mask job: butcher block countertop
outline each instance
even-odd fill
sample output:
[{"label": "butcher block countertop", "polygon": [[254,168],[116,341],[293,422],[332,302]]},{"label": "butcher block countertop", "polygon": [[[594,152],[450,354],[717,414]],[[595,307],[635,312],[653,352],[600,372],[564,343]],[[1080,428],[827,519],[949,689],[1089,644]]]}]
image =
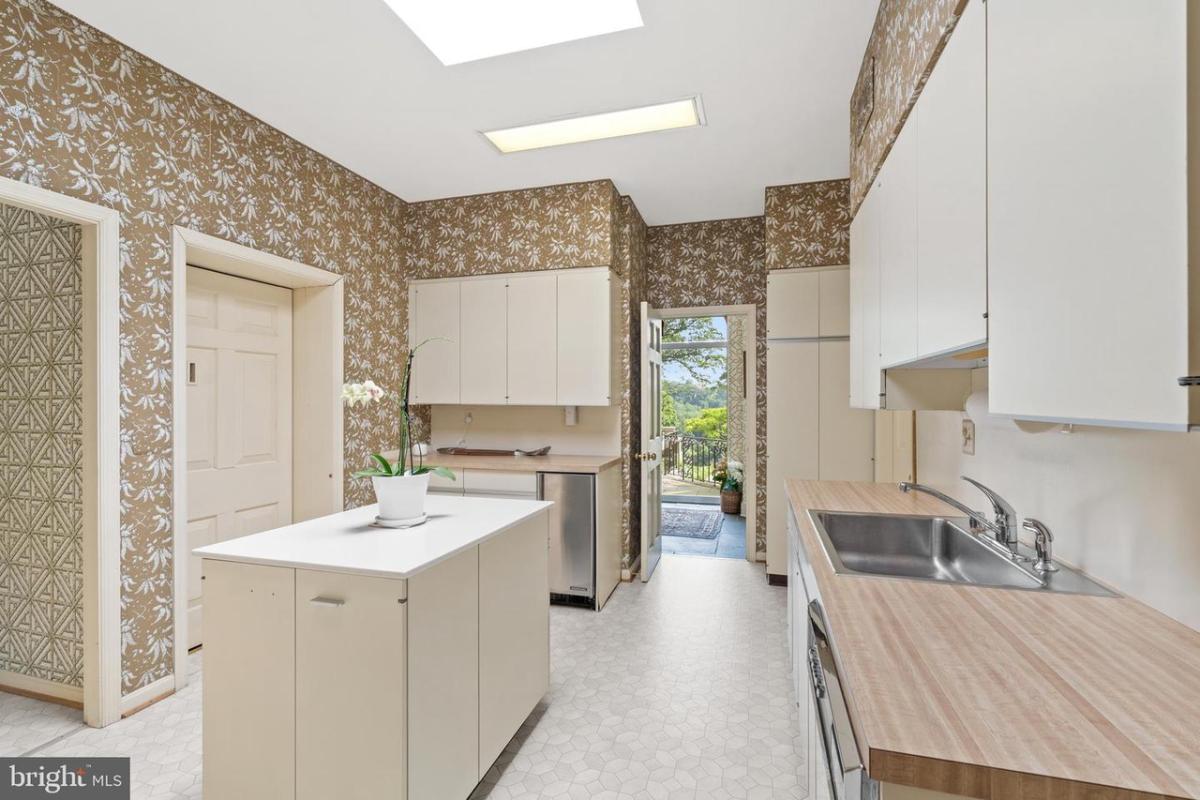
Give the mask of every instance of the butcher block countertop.
[{"label": "butcher block countertop", "polygon": [[1101,597],[966,586],[834,573],[807,514],[808,509],[962,517],[961,513],[927,495],[901,493],[895,485],[788,480],[787,491],[812,565],[845,682],[853,725],[871,776],[877,780],[980,798],[1200,798],[1200,634],[1137,601],[1123,597]]},{"label": "butcher block countertop", "polygon": [[[556,454],[552,452],[544,456],[486,456],[450,455],[431,452],[423,457],[424,464],[431,466],[442,466],[454,469],[490,470],[516,472],[562,472],[595,474],[620,464],[620,456],[571,455]],[[394,459],[394,451],[386,456]]]}]

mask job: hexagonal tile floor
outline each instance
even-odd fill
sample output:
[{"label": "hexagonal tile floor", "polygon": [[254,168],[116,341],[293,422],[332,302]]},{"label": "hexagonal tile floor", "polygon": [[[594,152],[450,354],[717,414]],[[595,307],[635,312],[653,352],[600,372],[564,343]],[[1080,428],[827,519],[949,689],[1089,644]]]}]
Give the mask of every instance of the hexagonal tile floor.
[{"label": "hexagonal tile floor", "polygon": [[[602,613],[568,607],[552,606],[552,689],[472,795],[472,800],[727,800],[769,800],[805,797],[805,741],[792,695],[785,632],[785,591],[767,586],[761,566],[739,560],[664,556],[652,582],[621,585]],[[190,683],[183,691],[105,729],[78,728],[35,749],[37,755],[131,756],[134,798],[201,798],[201,653],[189,658]]]}]

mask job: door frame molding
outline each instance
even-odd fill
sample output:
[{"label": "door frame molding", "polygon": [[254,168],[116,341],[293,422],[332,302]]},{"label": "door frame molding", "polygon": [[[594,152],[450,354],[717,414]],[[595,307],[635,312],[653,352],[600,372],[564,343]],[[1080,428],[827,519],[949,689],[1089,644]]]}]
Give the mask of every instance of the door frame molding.
[{"label": "door frame molding", "polygon": [[745,559],[753,563],[758,560],[756,549],[757,531],[757,489],[758,483],[757,462],[758,420],[757,383],[758,306],[754,304],[727,305],[653,309],[660,319],[674,319],[691,317],[742,316],[746,322],[746,342],[753,344],[748,345],[745,372],[747,397],[746,410],[747,444],[753,457],[747,457],[744,464],[745,476],[743,499],[745,506]]},{"label": "door frame molding", "polygon": [[[120,720],[121,710],[120,382],[119,318],[120,216],[117,210],[0,176],[0,202],[79,224],[82,232],[83,322],[83,434],[82,438],[83,522],[83,714],[86,724],[99,728]],[[78,701],[79,691],[63,692],[63,699]],[[58,685],[43,683],[38,690]]]},{"label": "door frame molding", "polygon": [[186,439],[186,333],[187,267],[191,265],[233,276],[293,289],[293,510],[293,523],[343,510],[343,414],[340,396],[343,380],[344,276],[179,226],[172,226],[173,319],[173,488],[175,649],[173,691],[187,685],[187,647],[188,561],[186,554],[187,500]]}]

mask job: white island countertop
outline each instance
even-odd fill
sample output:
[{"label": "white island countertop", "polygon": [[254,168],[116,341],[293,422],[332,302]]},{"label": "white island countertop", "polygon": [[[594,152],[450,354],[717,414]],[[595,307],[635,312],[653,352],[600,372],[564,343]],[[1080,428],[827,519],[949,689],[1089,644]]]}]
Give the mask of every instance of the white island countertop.
[{"label": "white island countertop", "polygon": [[366,506],[259,533],[220,542],[193,550],[194,555],[209,559],[405,579],[460,552],[476,545],[549,508],[553,503],[543,501],[465,497],[430,494],[426,500],[427,523],[413,528],[391,529],[373,526],[378,506]]}]

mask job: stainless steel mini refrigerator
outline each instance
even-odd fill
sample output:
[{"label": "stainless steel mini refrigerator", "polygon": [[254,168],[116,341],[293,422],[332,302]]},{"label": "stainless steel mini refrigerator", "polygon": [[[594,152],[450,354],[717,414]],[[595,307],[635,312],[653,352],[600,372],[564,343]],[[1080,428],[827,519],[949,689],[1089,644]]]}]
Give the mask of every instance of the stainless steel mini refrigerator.
[{"label": "stainless steel mini refrigerator", "polygon": [[549,578],[552,601],[595,606],[595,553],[596,517],[595,476],[588,474],[538,472],[538,499],[555,502],[550,512]]}]

